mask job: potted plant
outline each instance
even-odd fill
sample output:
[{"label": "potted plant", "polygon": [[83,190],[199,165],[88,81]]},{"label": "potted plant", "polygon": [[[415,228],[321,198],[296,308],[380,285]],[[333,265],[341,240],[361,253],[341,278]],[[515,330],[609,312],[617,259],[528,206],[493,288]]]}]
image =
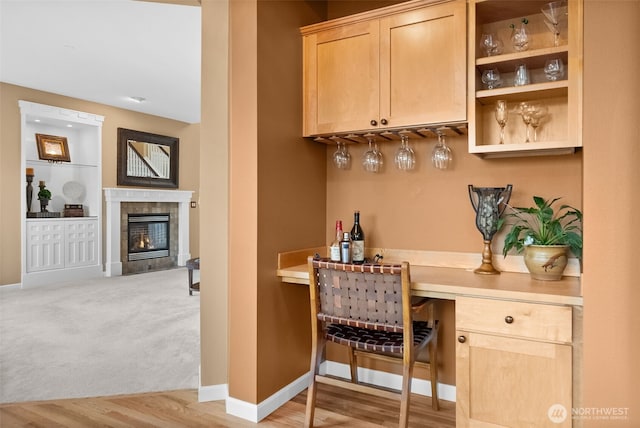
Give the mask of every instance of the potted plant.
[{"label": "potted plant", "polygon": [[562,204],[556,212],[553,206],[560,198],[550,200],[537,196],[533,196],[535,206],[526,208],[522,207],[508,207],[513,211],[505,215],[504,223],[508,223],[510,219],[515,219],[505,238],[503,252],[505,257],[511,249],[515,249],[518,253],[524,252],[524,259],[525,263],[533,279],[548,280],[559,280],[567,264],[568,249],[580,260],[582,257],[582,212],[576,208]]},{"label": "potted plant", "polygon": [[40,201],[41,211],[42,212],[47,212],[47,207],[48,203],[51,198],[51,192],[42,185],[40,185],[40,190],[38,193],[38,200]]}]

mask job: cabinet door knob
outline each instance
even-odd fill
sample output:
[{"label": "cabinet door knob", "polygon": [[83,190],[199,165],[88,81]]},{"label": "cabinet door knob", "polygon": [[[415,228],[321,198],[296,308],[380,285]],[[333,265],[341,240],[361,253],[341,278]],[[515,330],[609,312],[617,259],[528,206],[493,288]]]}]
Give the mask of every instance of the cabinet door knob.
[{"label": "cabinet door knob", "polygon": [[509,324],[513,323],[514,320],[512,316],[507,316],[505,317],[505,321],[508,325]]},{"label": "cabinet door knob", "polygon": [[377,121],[374,119],[370,121],[371,126],[377,126]]},{"label": "cabinet door knob", "polygon": [[458,335],[458,342],[461,343],[465,343],[466,341],[466,337],[464,335],[460,335],[459,337]]},{"label": "cabinet door knob", "polygon": [[381,124],[383,125],[387,125],[388,123],[388,121],[384,118],[381,119]]}]

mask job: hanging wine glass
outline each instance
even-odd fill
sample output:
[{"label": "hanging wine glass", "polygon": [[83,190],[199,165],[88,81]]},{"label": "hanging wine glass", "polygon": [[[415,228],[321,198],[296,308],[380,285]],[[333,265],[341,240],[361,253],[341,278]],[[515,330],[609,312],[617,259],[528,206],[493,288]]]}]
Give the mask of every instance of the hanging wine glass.
[{"label": "hanging wine glass", "polygon": [[432,162],[434,166],[438,169],[446,169],[450,166],[452,159],[452,153],[450,149],[447,145],[445,140],[445,136],[442,132],[438,132],[438,142],[434,148],[432,155]]},{"label": "hanging wine glass", "polygon": [[381,153],[377,149],[377,144],[374,149],[373,142],[373,138],[368,138],[368,143],[369,147],[367,151],[363,154],[362,163],[363,169],[368,172],[375,173],[379,172],[380,168],[382,164],[382,158]]},{"label": "hanging wine glass", "polygon": [[398,169],[405,171],[413,170],[415,166],[415,155],[413,150],[409,147],[408,143],[409,137],[405,134],[401,134],[401,146],[397,151],[395,157],[395,163]]},{"label": "hanging wine glass", "polygon": [[508,119],[508,115],[507,102],[504,100],[498,100],[496,103],[495,114],[495,118],[500,128],[500,139],[499,144],[504,144],[504,129],[506,125]]},{"label": "hanging wine glass", "polygon": [[349,169],[351,161],[351,157],[345,144],[341,142],[337,142],[337,150],[333,154],[333,162],[335,166],[339,169]]}]

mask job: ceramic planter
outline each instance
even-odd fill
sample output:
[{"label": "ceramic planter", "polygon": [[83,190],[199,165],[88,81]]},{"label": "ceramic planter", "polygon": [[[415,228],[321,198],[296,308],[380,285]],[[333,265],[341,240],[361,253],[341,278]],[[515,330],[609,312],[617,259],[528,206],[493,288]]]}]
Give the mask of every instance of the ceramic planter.
[{"label": "ceramic planter", "polygon": [[542,280],[560,280],[568,262],[567,256],[569,248],[569,245],[527,245],[524,250],[524,261],[533,279]]}]

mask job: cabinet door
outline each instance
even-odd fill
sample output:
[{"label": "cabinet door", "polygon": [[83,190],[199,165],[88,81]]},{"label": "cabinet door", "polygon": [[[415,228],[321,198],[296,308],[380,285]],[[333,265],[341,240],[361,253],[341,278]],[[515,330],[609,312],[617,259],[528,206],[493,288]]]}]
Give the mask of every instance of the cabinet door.
[{"label": "cabinet door", "polygon": [[367,21],[336,28],[305,36],[303,40],[304,52],[304,127],[303,132],[305,136],[367,129],[372,127],[371,121],[379,119],[379,21]]},{"label": "cabinet door", "polygon": [[96,219],[88,220],[76,220],[66,222],[65,231],[65,267],[72,267],[94,265],[98,263],[97,257],[98,253],[98,234],[97,227],[98,223]]},{"label": "cabinet door", "polygon": [[26,221],[27,231],[26,248],[26,268],[27,272],[34,272],[55,269],[60,269],[64,267],[64,256],[63,252],[64,234],[64,226],[62,222],[58,221]]},{"label": "cabinet door", "polygon": [[572,351],[570,345],[554,344],[457,330],[458,339],[456,351],[456,418],[457,426],[472,427],[570,427],[572,423],[571,415],[572,383]]},{"label": "cabinet door", "polygon": [[393,127],[433,123],[462,121],[466,120],[466,5],[464,1],[457,1],[438,5],[430,6],[380,19],[380,68],[381,93],[380,118],[386,120],[387,126]]}]

